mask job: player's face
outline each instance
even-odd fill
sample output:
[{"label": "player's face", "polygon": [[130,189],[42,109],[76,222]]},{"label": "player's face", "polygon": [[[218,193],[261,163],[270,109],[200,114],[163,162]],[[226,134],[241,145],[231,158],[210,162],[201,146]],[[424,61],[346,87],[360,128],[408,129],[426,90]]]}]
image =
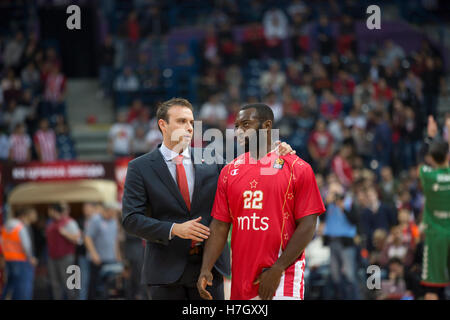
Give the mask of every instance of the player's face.
[{"label": "player's face", "polygon": [[241,110],[238,114],[235,121],[235,133],[237,138],[237,142],[242,146],[249,146],[249,140],[253,138],[257,138],[258,134],[254,135],[255,131],[257,133],[262,127],[255,108],[251,108],[249,109]]},{"label": "player's face", "polygon": [[193,133],[194,118],[192,112],[189,108],[181,106],[172,106],[168,111],[168,122],[161,120],[161,129],[163,133],[164,142],[171,146],[179,144],[184,147],[190,145],[192,139]]}]

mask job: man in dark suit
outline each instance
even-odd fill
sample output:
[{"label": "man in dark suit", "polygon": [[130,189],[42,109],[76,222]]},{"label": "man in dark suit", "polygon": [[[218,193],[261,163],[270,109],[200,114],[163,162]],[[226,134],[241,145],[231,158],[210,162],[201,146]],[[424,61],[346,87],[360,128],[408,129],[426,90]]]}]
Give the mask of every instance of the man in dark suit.
[{"label": "man in dark suit", "polygon": [[[128,166],[123,198],[123,225],[126,231],[146,240],[144,263],[142,272],[143,282],[149,286],[149,296],[153,299],[200,299],[196,286],[201,263],[202,243],[209,235],[210,214],[214,198],[218,177],[223,165],[218,163],[209,165],[194,158],[197,154],[189,147],[193,133],[193,117],[192,106],[187,100],[175,98],[161,104],[157,112],[158,124],[163,136],[163,144],[153,151],[131,161]],[[214,269],[216,281],[213,286],[213,294],[219,299],[224,299],[223,284],[223,276],[230,275],[230,263],[229,248],[225,248]],[[184,157],[178,162],[179,155]]]},{"label": "man in dark suit", "polygon": [[[131,161],[128,166],[123,198],[123,226],[127,232],[146,240],[142,280],[149,288],[148,292],[151,299],[171,299],[182,300],[201,299],[196,284],[200,271],[203,248],[203,242],[209,235],[210,216],[214,200],[219,174],[224,165],[218,157],[213,165],[201,160],[202,150],[190,149],[194,122],[192,106],[186,99],[174,98],[161,104],[157,112],[158,125],[163,135],[163,143],[155,150]],[[223,277],[230,275],[230,254],[228,244],[222,252],[212,271],[214,279],[210,292],[215,299],[224,299]],[[289,146],[284,150],[291,151]]]}]

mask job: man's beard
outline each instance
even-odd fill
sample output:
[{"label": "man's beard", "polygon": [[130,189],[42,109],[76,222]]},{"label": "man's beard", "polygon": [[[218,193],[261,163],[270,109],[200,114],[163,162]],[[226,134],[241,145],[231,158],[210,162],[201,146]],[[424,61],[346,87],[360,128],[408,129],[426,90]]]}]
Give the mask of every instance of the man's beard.
[{"label": "man's beard", "polygon": [[[256,137],[252,137],[255,139],[256,139],[256,150],[251,150],[254,151],[259,152],[260,142],[260,130],[263,130],[262,125],[263,124],[259,123],[258,128],[254,131],[256,131]],[[254,145],[250,143],[250,138],[249,136],[245,136],[244,141],[244,152],[246,153],[251,151],[250,148],[251,145]]]}]

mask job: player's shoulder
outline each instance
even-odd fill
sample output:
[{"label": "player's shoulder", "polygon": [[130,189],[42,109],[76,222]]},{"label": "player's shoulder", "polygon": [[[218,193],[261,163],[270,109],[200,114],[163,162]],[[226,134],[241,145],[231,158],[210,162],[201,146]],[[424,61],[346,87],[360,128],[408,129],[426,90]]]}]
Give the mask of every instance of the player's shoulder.
[{"label": "player's shoulder", "polygon": [[422,165],[421,167],[420,165],[419,172],[422,174],[430,173],[434,171],[432,167],[428,165]]},{"label": "player's shoulder", "polygon": [[302,170],[311,168],[310,164],[298,156],[294,154],[294,155],[289,154],[289,155],[282,156],[278,157],[283,160],[288,165],[293,169],[298,170]]},{"label": "player's shoulder", "polygon": [[241,154],[230,162],[224,166],[221,172],[225,173],[240,166],[240,165],[245,164],[245,154]]}]

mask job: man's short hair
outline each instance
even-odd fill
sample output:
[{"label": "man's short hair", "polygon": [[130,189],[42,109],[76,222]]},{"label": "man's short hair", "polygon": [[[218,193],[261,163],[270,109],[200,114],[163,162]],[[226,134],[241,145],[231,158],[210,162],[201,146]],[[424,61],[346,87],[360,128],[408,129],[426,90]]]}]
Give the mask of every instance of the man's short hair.
[{"label": "man's short hair", "polygon": [[[171,107],[175,106],[179,106],[186,107],[193,111],[193,107],[191,103],[186,99],[182,98],[173,98],[171,99],[161,103],[158,107],[156,112],[157,122],[161,119],[165,120],[167,122],[169,121],[168,116],[168,111]],[[158,124],[158,129],[162,132],[159,126]]]},{"label": "man's short hair", "polygon": [[439,164],[443,164],[445,162],[449,152],[449,143],[444,140],[440,138],[438,138],[432,141],[429,149],[429,153],[435,162]]},{"label": "man's short hair", "polygon": [[26,207],[21,207],[17,209],[15,213],[15,217],[20,218],[18,217],[23,217],[27,215],[35,210],[34,208],[29,206],[24,206]]},{"label": "man's short hair", "polygon": [[53,203],[49,205],[49,209],[51,209],[59,213],[63,213],[65,210],[65,208],[63,204],[61,203]]},{"label": "man's short hair", "polygon": [[261,103],[256,103],[252,104],[248,104],[241,107],[241,110],[245,110],[253,108],[255,108],[257,112],[258,118],[263,122],[269,120],[273,121],[272,122],[273,124],[274,120],[274,115],[272,110],[268,105]]}]

